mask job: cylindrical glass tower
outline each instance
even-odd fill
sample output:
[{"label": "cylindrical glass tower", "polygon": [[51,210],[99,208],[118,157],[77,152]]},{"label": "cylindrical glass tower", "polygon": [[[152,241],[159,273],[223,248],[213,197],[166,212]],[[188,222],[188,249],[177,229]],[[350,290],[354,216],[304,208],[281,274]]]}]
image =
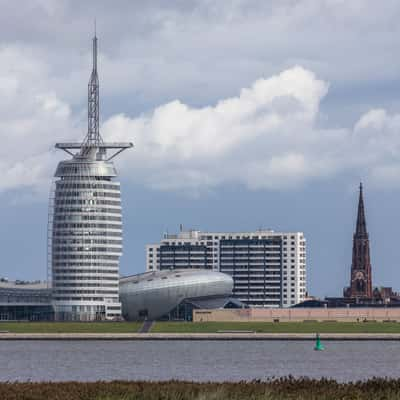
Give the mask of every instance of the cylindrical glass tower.
[{"label": "cylindrical glass tower", "polygon": [[[53,305],[56,320],[77,320],[81,321],[112,319],[119,319],[121,315],[121,305],[119,301],[119,260],[122,253],[122,223],[120,187],[112,160],[116,155],[128,148],[132,147],[132,143],[104,143],[99,132],[99,84],[97,72],[97,37],[93,38],[93,67],[88,86],[88,132],[83,143],[57,143],[56,147],[67,152],[73,158],[59,163],[56,171],[49,212],[49,229],[48,258],[51,275]],[[106,152],[110,149],[114,149],[114,154],[108,157]]]},{"label": "cylindrical glass tower", "polygon": [[53,303],[57,320],[91,320],[120,318],[121,308],[119,301],[119,260],[122,253],[122,221],[120,191],[120,183],[113,179],[117,176],[113,163],[79,156],[75,156],[72,160],[60,162],[55,175],[56,179],[53,206],[52,246],[51,250]]}]

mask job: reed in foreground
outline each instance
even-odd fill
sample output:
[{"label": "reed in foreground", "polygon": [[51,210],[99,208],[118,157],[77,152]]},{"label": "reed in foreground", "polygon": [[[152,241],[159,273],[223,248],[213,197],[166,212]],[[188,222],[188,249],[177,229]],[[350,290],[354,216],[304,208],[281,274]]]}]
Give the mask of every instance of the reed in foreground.
[{"label": "reed in foreground", "polygon": [[387,379],[375,378],[367,381],[350,383],[339,383],[333,380],[294,379],[289,377],[263,382],[258,381],[233,383],[200,383],[173,381],[165,382],[120,381],[83,383],[77,382],[49,383],[0,383],[0,400],[41,400],[45,399],[66,400],[282,400],[286,399],[295,400],[374,400],[378,399],[392,400],[400,398],[400,379]]}]

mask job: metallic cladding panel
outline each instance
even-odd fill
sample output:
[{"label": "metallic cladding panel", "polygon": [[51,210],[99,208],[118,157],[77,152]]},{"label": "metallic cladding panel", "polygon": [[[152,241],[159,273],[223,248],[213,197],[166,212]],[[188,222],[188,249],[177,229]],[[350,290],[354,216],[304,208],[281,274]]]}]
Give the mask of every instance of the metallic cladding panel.
[{"label": "metallic cladding panel", "polygon": [[69,160],[61,161],[58,165],[56,170],[55,177],[70,178],[81,178],[82,176],[89,177],[117,177],[117,172],[113,163],[108,161],[98,160],[94,161],[89,159],[84,159],[82,160],[73,158],[75,159]]},{"label": "metallic cladding panel", "polygon": [[187,298],[194,298],[212,296],[228,296],[232,293],[233,285],[233,281],[231,277],[225,274],[219,272],[207,271],[182,271],[176,270],[165,273],[145,274],[128,278],[125,278],[120,281],[120,298],[122,305],[122,313],[124,318],[128,320],[136,320],[140,318],[140,312],[146,310],[148,319],[157,319],[169,312],[182,301]]}]

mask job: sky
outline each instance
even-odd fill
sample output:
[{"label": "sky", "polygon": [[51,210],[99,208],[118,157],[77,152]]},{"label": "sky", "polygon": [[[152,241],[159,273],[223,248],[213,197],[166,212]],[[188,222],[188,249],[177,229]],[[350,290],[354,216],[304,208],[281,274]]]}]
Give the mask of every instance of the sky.
[{"label": "sky", "polygon": [[0,0],[0,225],[1,275],[13,279],[45,279],[47,274],[47,226],[49,194],[55,168],[66,155],[54,149],[56,141],[82,141],[87,129],[87,87],[91,66],[91,41],[96,17],[99,42],[99,69],[101,109],[101,133],[105,140],[132,141],[135,146],[114,160],[122,183],[124,234],[124,254],[121,260],[121,275],[143,272],[145,268],[145,244],[159,242],[164,232],[177,232],[181,223],[185,228],[214,231],[252,231],[260,228],[278,231],[303,231],[307,239],[308,292],[318,296],[339,296],[350,277],[352,238],[355,226],[359,181],[363,182],[372,261],[373,285],[400,288],[400,266],[393,250],[398,246],[400,175],[400,3],[396,0],[362,0],[200,1],[110,1],[22,0],[17,3]]}]

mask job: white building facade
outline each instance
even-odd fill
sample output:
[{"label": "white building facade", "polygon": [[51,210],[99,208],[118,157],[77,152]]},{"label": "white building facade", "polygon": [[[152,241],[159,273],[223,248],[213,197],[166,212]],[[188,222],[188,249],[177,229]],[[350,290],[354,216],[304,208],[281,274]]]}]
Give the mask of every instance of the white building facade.
[{"label": "white building facade", "polygon": [[290,307],[305,300],[306,294],[306,240],[302,232],[277,232],[266,230],[250,232],[203,232],[194,230],[181,232],[175,235],[166,234],[160,243],[148,245],[146,249],[146,271],[163,270],[167,269],[198,268],[210,269],[231,275],[234,282],[233,297],[252,307]]},{"label": "white building facade", "polygon": [[[121,319],[121,304],[119,300],[119,263],[122,252],[122,219],[120,185],[117,179],[117,173],[112,160],[123,150],[132,147],[131,143],[105,143],[99,133],[99,82],[97,72],[97,37],[93,38],[93,67],[88,86],[88,132],[82,143],[57,143],[56,148],[64,150],[71,158],[60,162],[57,168],[49,208],[49,217],[48,248],[49,278],[52,288],[52,301],[56,320],[73,320],[80,321]],[[110,150],[115,151],[111,155],[106,152]]]},{"label": "white building facade", "polygon": [[121,314],[121,305],[119,301],[119,260],[122,254],[122,219],[119,181],[115,181],[116,173],[113,163],[98,160],[87,157],[75,157],[71,160],[61,162],[57,168],[54,194],[51,238],[52,288],[55,316],[57,320],[95,320],[120,318]]}]

